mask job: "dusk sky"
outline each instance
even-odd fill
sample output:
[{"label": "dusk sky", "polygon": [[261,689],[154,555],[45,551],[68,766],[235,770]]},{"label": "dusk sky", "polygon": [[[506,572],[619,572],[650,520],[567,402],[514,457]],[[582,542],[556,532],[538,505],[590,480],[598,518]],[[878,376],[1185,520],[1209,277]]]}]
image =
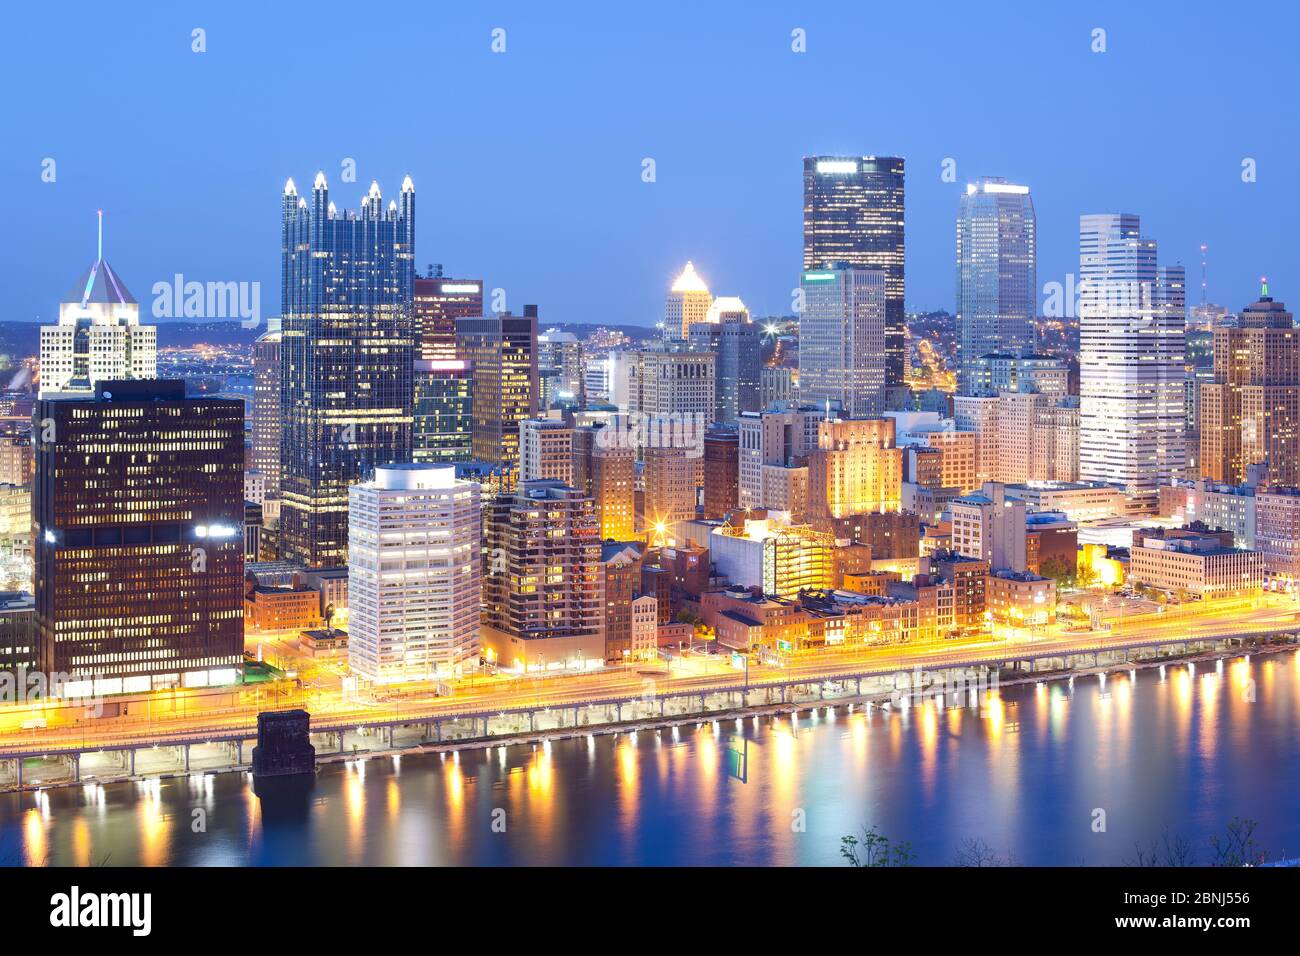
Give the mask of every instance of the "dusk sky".
[{"label": "dusk sky", "polygon": [[[996,174],[1031,186],[1039,220],[1039,286],[1077,270],[1078,215],[1090,212],[1137,212],[1165,261],[1187,265],[1189,302],[1200,301],[1199,244],[1210,246],[1209,299],[1236,309],[1255,297],[1259,275],[1269,274],[1274,295],[1300,305],[1297,79],[1291,51],[1299,16],[1282,4],[1181,3],[1178,15],[1132,3],[977,5],[862,3],[846,14],[795,3],[582,5],[319,2],[309,18],[271,4],[16,4],[6,11],[7,43],[2,65],[7,145],[0,156],[9,207],[1,237],[10,321],[51,320],[58,301],[95,256],[95,210],[105,209],[106,256],[148,313],[152,284],[181,272],[188,281],[260,281],[264,315],[279,312],[280,195],[287,176],[305,190],[322,168],[340,208],[354,208],[373,177],[389,199],[408,172],[417,186],[417,262],[506,289],[509,309],[539,303],[542,322],[655,323],[672,276],[691,258],[716,294],[740,294],[755,315],[788,313],[801,259],[801,157],[819,153],[902,155],[907,161],[907,308],[953,308],[954,216],[965,181]],[[206,29],[206,53],[191,52],[193,28]],[[806,29],[807,53],[790,50],[794,28]],[[956,159],[957,183],[941,181],[944,158]],[[490,51],[495,27],[506,30],[506,53]],[[642,182],[642,159],[655,159],[657,182]],[[1092,53],[1092,30],[1106,30],[1106,52]],[[1256,160],[1257,182],[1241,181],[1245,158]],[[347,158],[356,161],[357,182],[340,180]],[[55,160],[55,182],[41,180],[46,158]]]}]

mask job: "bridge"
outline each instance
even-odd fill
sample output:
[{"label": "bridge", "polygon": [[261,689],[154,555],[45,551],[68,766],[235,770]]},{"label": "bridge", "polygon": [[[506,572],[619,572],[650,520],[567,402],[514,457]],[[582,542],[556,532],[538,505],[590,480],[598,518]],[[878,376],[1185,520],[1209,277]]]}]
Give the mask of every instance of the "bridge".
[{"label": "bridge", "polygon": [[[1201,655],[1222,655],[1248,648],[1286,649],[1300,641],[1300,631],[1274,631],[1172,640],[1168,637],[1007,643],[981,649],[946,649],[940,645],[866,664],[859,659],[835,663],[836,652],[822,652],[814,659],[759,671],[682,677],[664,680],[626,675],[621,682],[605,679],[609,693],[593,694],[570,678],[553,678],[561,687],[527,702],[505,702],[495,707],[490,696],[467,700],[444,698],[403,709],[369,704],[352,713],[313,715],[311,736],[319,761],[421,748],[451,748],[531,735],[563,736],[610,731],[639,722],[681,722],[749,709],[818,707],[827,701],[881,698],[943,686],[996,687],[994,680],[1094,670],[1122,669]],[[248,769],[256,736],[256,714],[192,727],[121,732],[121,728],[83,729],[80,740],[69,734],[22,740],[0,738],[0,791],[151,778]]]}]

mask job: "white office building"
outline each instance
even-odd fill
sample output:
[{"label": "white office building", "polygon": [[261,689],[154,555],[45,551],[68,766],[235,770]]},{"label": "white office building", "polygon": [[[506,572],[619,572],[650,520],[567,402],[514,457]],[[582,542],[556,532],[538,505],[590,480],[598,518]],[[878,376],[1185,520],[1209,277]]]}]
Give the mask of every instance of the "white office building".
[{"label": "white office building", "polygon": [[1166,287],[1179,270],[1158,270],[1156,241],[1141,236],[1139,216],[1128,214],[1082,215],[1080,223],[1080,371],[1079,480],[1117,484],[1139,504],[1155,507],[1159,487],[1183,475],[1185,459],[1184,362],[1185,316],[1177,290]]},{"label": "white office building", "polygon": [[61,392],[93,392],[96,383],[102,380],[151,379],[157,377],[156,327],[139,324],[139,305],[121,280],[103,258],[101,237],[99,255],[60,303],[58,325],[42,326],[40,332],[40,391],[42,395]]},{"label": "white office building", "polygon": [[480,489],[476,483],[456,480],[454,464],[401,464],[376,467],[374,479],[349,488],[349,653],[352,670],[363,679],[379,683],[449,677],[477,664],[479,653],[481,580],[480,575]]}]

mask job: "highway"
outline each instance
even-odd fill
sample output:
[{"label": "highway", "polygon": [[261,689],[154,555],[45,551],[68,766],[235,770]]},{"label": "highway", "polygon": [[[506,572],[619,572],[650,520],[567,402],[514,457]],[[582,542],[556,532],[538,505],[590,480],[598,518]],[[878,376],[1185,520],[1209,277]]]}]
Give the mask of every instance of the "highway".
[{"label": "highway", "polygon": [[[286,680],[275,694],[266,689],[227,691],[238,699],[234,706],[209,707],[210,692],[166,691],[165,703],[181,712],[87,719],[81,706],[0,705],[0,754],[72,747],[87,749],[134,744],[148,745],[164,738],[223,736],[243,732],[255,737],[257,712],[301,706],[311,712],[316,726],[364,724],[431,719],[518,709],[568,706],[644,696],[649,691],[658,696],[736,688],[746,677],[724,655],[682,657],[665,663],[608,668],[590,672],[536,676],[478,676],[458,682],[449,696],[434,696],[432,685],[406,685],[400,693],[388,687],[379,696],[348,696],[340,685],[303,689]],[[890,645],[800,652],[785,659],[780,666],[749,664],[748,683],[751,688],[799,681],[818,682],[842,677],[995,663],[1022,658],[1088,653],[1148,642],[1177,642],[1246,636],[1300,629],[1295,602],[1267,600],[1256,606],[1237,607],[1228,615],[1222,608],[1161,620],[1141,620],[1106,631],[1070,632],[1053,626],[1036,640],[1027,636],[995,639],[983,636],[912,645]],[[29,727],[34,715],[48,721],[44,728]]]}]

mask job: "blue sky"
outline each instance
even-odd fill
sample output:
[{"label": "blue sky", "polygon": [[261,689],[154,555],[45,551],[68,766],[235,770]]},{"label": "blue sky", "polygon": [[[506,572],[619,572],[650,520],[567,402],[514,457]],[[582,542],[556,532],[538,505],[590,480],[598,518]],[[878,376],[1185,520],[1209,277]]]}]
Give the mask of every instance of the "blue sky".
[{"label": "blue sky", "polygon": [[[1188,266],[1190,299],[1199,300],[1199,244],[1210,244],[1210,298],[1235,308],[1251,300],[1264,273],[1276,295],[1300,305],[1297,79],[1292,60],[1298,15],[1283,3],[835,3],[475,4],[425,3],[173,3],[17,5],[6,11],[8,40],[0,71],[6,145],[0,155],[9,224],[1,233],[10,320],[50,319],[61,296],[93,258],[95,209],[106,209],[106,256],[142,303],[158,280],[260,281],[265,312],[279,309],[279,197],[287,175],[303,185],[324,168],[337,204],[352,209],[373,177],[389,198],[409,171],[418,189],[417,263],[442,262],[449,274],[476,276],[507,290],[509,308],[538,302],[542,320],[653,324],[672,276],[690,257],[716,293],[741,295],[756,314],[787,312],[801,254],[801,157],[813,153],[899,154],[907,158],[907,301],[909,308],[952,308],[954,214],[964,181],[986,173],[1031,185],[1039,219],[1039,285],[1077,269],[1077,221],[1082,212],[1135,211],[1167,260]],[[941,181],[943,159],[956,159],[958,183]],[[806,30],[807,53],[790,51],[794,28]],[[206,30],[206,53],[191,52],[192,29]],[[495,27],[506,29],[506,53],[489,48]],[[1096,26],[1106,30],[1106,53],[1089,49]],[[356,160],[357,183],[339,181],[347,158]],[[1256,161],[1257,182],[1242,183],[1241,163]],[[645,157],[655,159],[657,181],[641,182]],[[55,159],[56,181],[42,182],[44,159]]]}]

